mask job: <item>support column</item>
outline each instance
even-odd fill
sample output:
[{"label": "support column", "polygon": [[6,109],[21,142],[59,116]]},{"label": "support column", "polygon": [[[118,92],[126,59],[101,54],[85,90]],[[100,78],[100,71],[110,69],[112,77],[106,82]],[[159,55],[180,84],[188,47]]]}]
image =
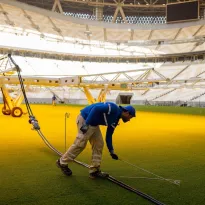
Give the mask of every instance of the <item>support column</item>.
[{"label": "support column", "polygon": [[56,12],[54,11],[56,11],[62,14],[63,14],[63,10],[61,4],[59,0],[54,0],[54,5],[53,3],[52,11]]},{"label": "support column", "polygon": [[95,103],[96,101],[93,97],[91,93],[90,92],[88,87],[83,87],[85,95],[86,95],[88,103],[91,104]]},{"label": "support column", "polygon": [[[96,20],[99,21],[103,21],[103,6],[99,6],[99,5],[94,8],[94,13],[96,17]],[[105,2],[103,1],[105,0],[96,0],[96,3],[100,2],[101,3]]]},{"label": "support column", "polygon": [[106,95],[108,91],[108,86],[104,86],[106,87],[103,89],[102,88],[98,96],[97,102],[105,102],[106,100]]}]

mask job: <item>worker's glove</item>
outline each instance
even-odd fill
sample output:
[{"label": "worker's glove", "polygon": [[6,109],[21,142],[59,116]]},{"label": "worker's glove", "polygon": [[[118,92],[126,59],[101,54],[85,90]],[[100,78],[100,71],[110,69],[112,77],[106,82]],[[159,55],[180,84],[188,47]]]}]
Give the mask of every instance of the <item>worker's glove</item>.
[{"label": "worker's glove", "polygon": [[110,154],[112,158],[112,159],[117,160],[118,160],[118,156],[116,154],[112,153],[110,153]]},{"label": "worker's glove", "polygon": [[89,126],[85,124],[79,129],[82,131],[83,135],[84,134],[88,131]]}]

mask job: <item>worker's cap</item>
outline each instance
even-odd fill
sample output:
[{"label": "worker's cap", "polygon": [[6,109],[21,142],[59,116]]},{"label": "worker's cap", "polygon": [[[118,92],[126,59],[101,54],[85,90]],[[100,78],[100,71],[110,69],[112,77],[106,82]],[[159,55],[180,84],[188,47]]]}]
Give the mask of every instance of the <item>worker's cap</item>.
[{"label": "worker's cap", "polygon": [[127,110],[130,114],[131,115],[134,117],[136,117],[136,111],[134,107],[130,105],[126,106],[119,106],[123,111],[127,112]]}]

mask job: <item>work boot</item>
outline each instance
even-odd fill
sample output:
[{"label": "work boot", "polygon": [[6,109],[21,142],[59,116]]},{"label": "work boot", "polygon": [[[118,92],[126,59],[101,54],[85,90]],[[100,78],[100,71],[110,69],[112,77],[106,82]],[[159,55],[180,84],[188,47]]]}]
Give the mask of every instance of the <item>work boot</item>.
[{"label": "work boot", "polygon": [[109,176],[109,174],[104,172],[102,172],[99,170],[96,171],[89,174],[89,178],[94,179],[97,177],[104,178],[110,177]]},{"label": "work boot", "polygon": [[65,174],[67,176],[71,176],[72,174],[72,172],[70,168],[68,168],[68,165],[66,165],[60,164],[60,160],[59,158],[56,162],[57,167],[60,168],[64,175]]}]

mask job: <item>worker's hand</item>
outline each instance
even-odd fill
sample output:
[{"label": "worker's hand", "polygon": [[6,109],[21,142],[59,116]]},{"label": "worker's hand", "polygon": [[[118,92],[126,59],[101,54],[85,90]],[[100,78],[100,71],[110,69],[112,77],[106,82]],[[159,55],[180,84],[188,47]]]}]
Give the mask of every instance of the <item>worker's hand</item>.
[{"label": "worker's hand", "polygon": [[84,134],[88,131],[89,126],[85,124],[79,129],[82,131],[83,135]]},{"label": "worker's hand", "polygon": [[110,154],[112,158],[113,159],[118,160],[118,156],[116,154],[112,153],[110,153]]}]

